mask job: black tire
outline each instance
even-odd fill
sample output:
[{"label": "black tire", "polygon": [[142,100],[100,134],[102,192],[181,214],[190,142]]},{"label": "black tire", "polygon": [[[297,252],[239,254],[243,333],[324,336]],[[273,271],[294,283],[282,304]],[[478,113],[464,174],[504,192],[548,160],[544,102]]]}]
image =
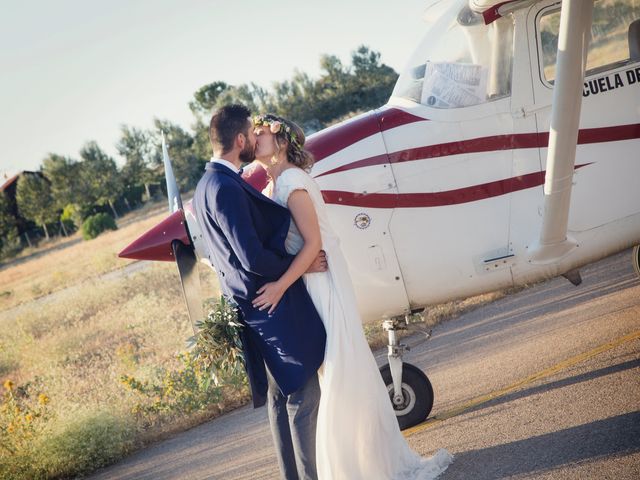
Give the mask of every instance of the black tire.
[{"label": "black tire", "polygon": [[379,369],[388,391],[401,430],[414,426],[426,420],[433,407],[434,395],[432,386],[428,378],[422,370],[408,363],[403,363],[402,384],[402,391],[405,402],[401,406],[393,405],[392,396],[393,384],[389,365],[387,363]]}]

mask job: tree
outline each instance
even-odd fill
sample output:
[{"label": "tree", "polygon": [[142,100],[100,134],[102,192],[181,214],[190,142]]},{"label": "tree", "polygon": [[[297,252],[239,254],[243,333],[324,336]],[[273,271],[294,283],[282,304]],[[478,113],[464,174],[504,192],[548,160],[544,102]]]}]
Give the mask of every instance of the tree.
[{"label": "tree", "polygon": [[80,195],[81,186],[79,183],[79,166],[78,162],[68,157],[51,153],[43,160],[42,169],[43,173],[50,183],[52,197],[55,204],[56,208],[62,210],[66,205],[76,203]]},{"label": "tree", "polygon": [[5,192],[0,192],[0,239],[4,238],[7,232],[16,226],[15,218],[14,218],[9,209],[9,203]]},{"label": "tree", "polygon": [[9,203],[5,192],[0,192],[0,258],[4,258],[15,254],[20,248],[20,243],[18,230],[16,224],[16,220],[10,210]]},{"label": "tree", "polygon": [[216,81],[202,87],[194,93],[194,99],[188,103],[192,112],[199,118],[204,118],[205,120],[212,115],[213,110],[217,107],[220,95],[226,90],[230,88],[230,85],[222,81]]},{"label": "tree", "polygon": [[245,105],[251,112],[258,113],[263,111],[264,107],[260,101],[264,96],[265,92],[262,88],[253,83],[236,86],[230,86],[220,93],[213,108],[216,109],[226,104],[239,103]]},{"label": "tree", "polygon": [[193,145],[192,150],[195,156],[199,159],[207,159],[211,157],[212,153],[212,148],[210,143],[209,128],[209,122],[205,123],[202,119],[197,119],[195,123],[191,126],[193,133]]},{"label": "tree", "polygon": [[361,110],[367,110],[378,107],[386,103],[399,76],[394,69],[380,62],[380,53],[371,50],[364,45],[359,47],[356,51],[352,53],[352,63],[353,69],[352,80],[353,84],[349,88],[353,101],[353,107],[356,111]]},{"label": "tree", "polygon": [[122,177],[125,188],[135,186],[144,186],[148,199],[150,195],[149,185],[158,181],[158,177],[151,167],[154,160],[154,148],[151,133],[138,128],[121,125],[121,136],[116,145],[118,152],[125,160],[125,164],[122,169]]},{"label": "tree", "polygon": [[253,83],[234,86],[221,81],[216,81],[202,87],[194,93],[194,99],[188,104],[197,119],[191,127],[194,133],[191,151],[198,159],[209,159],[212,152],[209,137],[209,127],[210,119],[214,111],[226,104],[239,103],[246,105],[252,112],[257,113],[268,111],[276,111],[268,103],[271,97],[267,91]]},{"label": "tree", "polygon": [[18,180],[16,198],[19,212],[22,216],[42,226],[47,240],[50,238],[46,223],[56,221],[57,211],[51,192],[49,181],[43,176],[39,174],[35,174],[23,173]]},{"label": "tree", "polygon": [[190,106],[196,117],[196,122],[193,128],[195,135],[195,147],[199,157],[207,157],[210,150],[208,143],[208,117],[214,109],[229,103],[243,103],[254,112],[272,112],[292,120],[301,125],[307,133],[314,132],[350,115],[381,106],[386,102],[392,91],[398,76],[394,70],[381,62],[381,55],[365,46],[361,46],[352,53],[351,65],[345,65],[336,55],[324,55],[320,58],[321,74],[319,78],[313,79],[303,72],[296,71],[292,79],[275,83],[272,91],[268,92],[255,84],[230,85],[224,82],[214,82],[204,86],[196,92]]},{"label": "tree", "polygon": [[119,217],[114,205],[122,190],[122,185],[120,177],[115,161],[102,150],[94,140],[85,144],[80,153],[82,159],[80,171],[80,175],[82,182],[88,189],[88,198],[93,199],[94,203],[101,205],[109,205],[115,217]]},{"label": "tree", "polygon": [[72,221],[70,218],[63,218],[64,212],[70,209],[77,211],[88,210],[89,207],[93,206],[93,199],[91,195],[90,188],[86,183],[80,174],[81,164],[72,158],[51,153],[43,160],[42,171],[50,183],[52,196],[56,209],[59,213],[58,218],[64,235],[68,235],[68,228],[81,225],[77,219]]},{"label": "tree", "polygon": [[168,150],[176,180],[181,190],[187,190],[194,187],[202,175],[206,161],[208,157],[203,158],[196,155],[194,144],[194,138],[186,131],[182,127],[167,120],[154,119],[154,123],[157,133],[153,135],[155,144],[154,161],[156,168],[161,169],[163,164],[161,141],[161,132],[164,132]]},{"label": "tree", "polygon": [[311,79],[307,74],[296,71],[293,78],[289,81],[281,82],[274,84],[274,92],[269,99],[263,102],[267,105],[266,111],[270,111],[287,118],[291,119],[302,126],[304,130],[310,130],[315,131],[319,129],[324,125],[319,118],[322,114],[320,112],[322,108],[320,107],[321,101],[319,95],[320,90],[317,86],[317,82]]}]

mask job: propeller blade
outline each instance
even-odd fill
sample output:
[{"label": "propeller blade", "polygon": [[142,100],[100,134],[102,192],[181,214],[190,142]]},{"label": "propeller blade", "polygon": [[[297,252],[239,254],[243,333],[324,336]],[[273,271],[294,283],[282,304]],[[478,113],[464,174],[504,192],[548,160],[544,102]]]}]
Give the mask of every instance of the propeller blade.
[{"label": "propeller blade", "polygon": [[162,143],[163,161],[164,165],[168,199],[169,203],[169,211],[172,213],[183,208],[182,202],[176,180],[173,171],[165,139],[164,132],[162,132]]},{"label": "propeller blade", "polygon": [[204,319],[204,313],[202,305],[202,299],[200,281],[197,266],[197,261],[195,253],[192,247],[184,245],[179,239],[172,242],[172,247],[178,268],[184,297],[195,334],[197,334],[197,330],[196,323]]}]

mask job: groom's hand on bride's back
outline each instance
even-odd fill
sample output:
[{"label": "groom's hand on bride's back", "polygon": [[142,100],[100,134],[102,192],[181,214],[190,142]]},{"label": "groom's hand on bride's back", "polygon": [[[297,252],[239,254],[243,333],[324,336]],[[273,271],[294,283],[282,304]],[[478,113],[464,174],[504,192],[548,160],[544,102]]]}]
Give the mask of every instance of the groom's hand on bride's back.
[{"label": "groom's hand on bride's back", "polygon": [[327,263],[326,254],[324,250],[320,250],[316,258],[308,268],[305,273],[310,273],[325,272],[328,268]]}]

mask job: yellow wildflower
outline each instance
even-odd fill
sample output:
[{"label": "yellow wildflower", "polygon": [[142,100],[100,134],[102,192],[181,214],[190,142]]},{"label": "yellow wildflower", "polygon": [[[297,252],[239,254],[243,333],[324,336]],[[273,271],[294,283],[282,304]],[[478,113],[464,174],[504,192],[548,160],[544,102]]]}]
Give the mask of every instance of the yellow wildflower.
[{"label": "yellow wildflower", "polygon": [[7,379],[3,384],[5,389],[9,391],[13,390],[14,386],[14,384],[11,380]]},{"label": "yellow wildflower", "polygon": [[33,419],[33,417],[31,413],[29,413],[25,415],[25,419],[27,423],[30,423]]},{"label": "yellow wildflower", "polygon": [[11,422],[7,427],[7,432],[10,433],[14,432],[15,429],[13,424]]},{"label": "yellow wildflower", "polygon": [[48,396],[42,393],[38,396],[38,402],[40,405],[44,405],[48,404],[50,400]]}]

